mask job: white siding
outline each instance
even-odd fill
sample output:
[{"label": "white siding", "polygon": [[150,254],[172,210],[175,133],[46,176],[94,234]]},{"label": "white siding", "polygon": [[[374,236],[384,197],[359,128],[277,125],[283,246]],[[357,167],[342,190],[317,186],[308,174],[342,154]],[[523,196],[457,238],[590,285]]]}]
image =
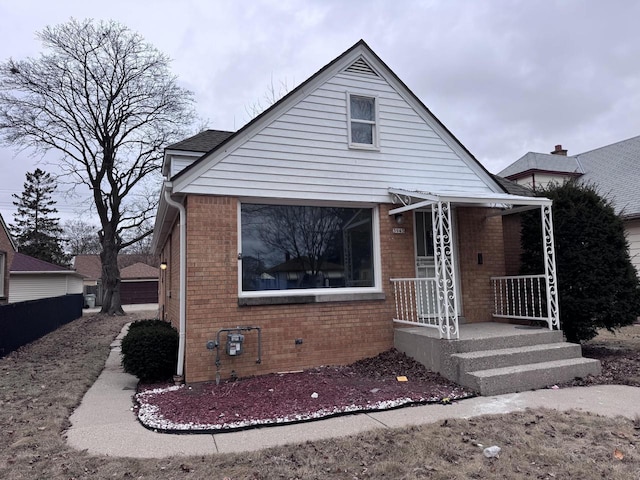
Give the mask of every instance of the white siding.
[{"label": "white siding", "polygon": [[82,277],[77,276],[73,276],[67,275],[67,294],[79,294],[83,293],[84,289],[84,283]]},{"label": "white siding", "polygon": [[170,176],[172,177],[185,168],[192,164],[199,157],[195,156],[178,156],[172,155],[170,162]]},{"label": "white siding", "polygon": [[625,226],[627,237],[629,244],[630,257],[637,271],[640,273],[640,220],[634,220],[625,222]]},{"label": "white siding", "polygon": [[[188,193],[218,194],[252,197],[379,202],[388,202],[388,187],[437,192],[492,192],[484,180],[457,154],[393,87],[382,78],[339,73],[289,109],[260,131],[181,189]],[[346,92],[375,96],[378,100],[380,149],[375,151],[348,148]]]},{"label": "white siding", "polygon": [[62,274],[14,274],[10,275],[9,290],[9,303],[13,303],[44,298],[62,296],[68,293],[82,293],[82,281],[81,277]]}]

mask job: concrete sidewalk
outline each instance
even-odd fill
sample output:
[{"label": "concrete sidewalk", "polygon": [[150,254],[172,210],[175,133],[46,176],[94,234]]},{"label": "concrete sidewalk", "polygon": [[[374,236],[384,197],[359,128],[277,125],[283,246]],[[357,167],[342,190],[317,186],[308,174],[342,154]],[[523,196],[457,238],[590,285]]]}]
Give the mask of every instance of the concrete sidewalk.
[{"label": "concrete sidewalk", "polygon": [[378,428],[392,428],[436,422],[446,418],[467,418],[487,414],[502,414],[532,408],[546,407],[560,410],[577,409],[607,416],[621,415],[633,419],[640,414],[640,388],[614,385],[581,387],[553,390],[549,389],[464,400],[448,405],[429,405],[338,417],[299,424],[270,427],[216,434],[176,435],[155,433],[142,427],[132,412],[132,398],[138,379],[123,372],[120,363],[120,340],[125,333],[121,333],[114,342],[104,370],[84,398],[70,419],[72,426],[67,432],[67,442],[74,448],[87,451],[91,454],[143,458],[159,458],[175,455],[200,455],[249,451],[287,444],[326,439],[354,434]]},{"label": "concrete sidewalk", "polygon": [[[158,306],[157,302],[152,304],[131,304],[122,306],[125,312],[144,311],[149,311],[151,316],[157,316],[158,312]],[[100,313],[101,308],[99,305],[98,307],[88,308],[83,308],[83,315],[87,315],[96,313]]]}]

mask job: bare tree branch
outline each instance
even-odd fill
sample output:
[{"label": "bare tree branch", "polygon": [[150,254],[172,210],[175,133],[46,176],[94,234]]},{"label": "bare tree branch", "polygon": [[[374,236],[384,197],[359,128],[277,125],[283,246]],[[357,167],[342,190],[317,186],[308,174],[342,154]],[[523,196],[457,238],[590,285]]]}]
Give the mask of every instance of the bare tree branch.
[{"label": "bare tree branch", "polygon": [[[0,142],[13,147],[28,148],[43,152],[55,150],[61,153],[60,166],[66,181],[89,187],[100,224],[101,255],[103,266],[103,282],[107,290],[103,312],[120,313],[118,251],[148,237],[156,205],[145,192],[145,180],[158,175],[162,159],[162,147],[183,137],[194,119],[192,93],[180,87],[169,69],[169,59],[126,27],[115,22],[72,21],[46,28],[38,34],[45,51],[41,56],[20,61],[10,59],[0,65]],[[126,230],[127,239],[121,238]]]}]

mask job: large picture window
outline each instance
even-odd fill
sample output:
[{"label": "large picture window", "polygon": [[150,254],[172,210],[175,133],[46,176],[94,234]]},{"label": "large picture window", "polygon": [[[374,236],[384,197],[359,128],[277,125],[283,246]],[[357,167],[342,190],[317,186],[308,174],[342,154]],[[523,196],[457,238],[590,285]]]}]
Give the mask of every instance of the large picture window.
[{"label": "large picture window", "polygon": [[242,288],[243,292],[275,290],[310,289],[335,289],[353,287],[375,287],[374,262],[373,208],[361,208],[241,204],[242,269]]}]

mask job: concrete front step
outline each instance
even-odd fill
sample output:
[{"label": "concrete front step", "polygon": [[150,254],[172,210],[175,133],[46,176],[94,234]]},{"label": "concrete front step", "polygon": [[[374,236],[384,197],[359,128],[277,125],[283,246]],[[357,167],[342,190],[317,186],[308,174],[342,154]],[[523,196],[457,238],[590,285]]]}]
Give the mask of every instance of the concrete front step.
[{"label": "concrete front step", "polygon": [[514,348],[508,348],[489,350],[483,350],[471,352],[452,354],[451,357],[457,364],[459,373],[482,370],[501,368],[515,365],[519,365],[575,358],[581,358],[581,349],[580,345],[566,342],[559,342],[555,343],[531,345]]},{"label": "concrete front step", "polygon": [[531,329],[524,327],[520,330],[516,327],[507,334],[499,335],[488,335],[485,337],[480,335],[467,339],[460,339],[454,342],[452,346],[456,353],[460,353],[475,352],[485,350],[495,350],[509,348],[524,347],[542,344],[560,343],[564,341],[563,333],[558,330],[551,330],[540,328],[535,328]]},{"label": "concrete front step", "polygon": [[580,357],[576,358],[551,361],[468,372],[465,377],[470,382],[464,386],[474,389],[482,396],[503,394],[541,388],[569,381],[577,377],[585,377],[589,375],[598,375],[601,370],[600,361]]}]

